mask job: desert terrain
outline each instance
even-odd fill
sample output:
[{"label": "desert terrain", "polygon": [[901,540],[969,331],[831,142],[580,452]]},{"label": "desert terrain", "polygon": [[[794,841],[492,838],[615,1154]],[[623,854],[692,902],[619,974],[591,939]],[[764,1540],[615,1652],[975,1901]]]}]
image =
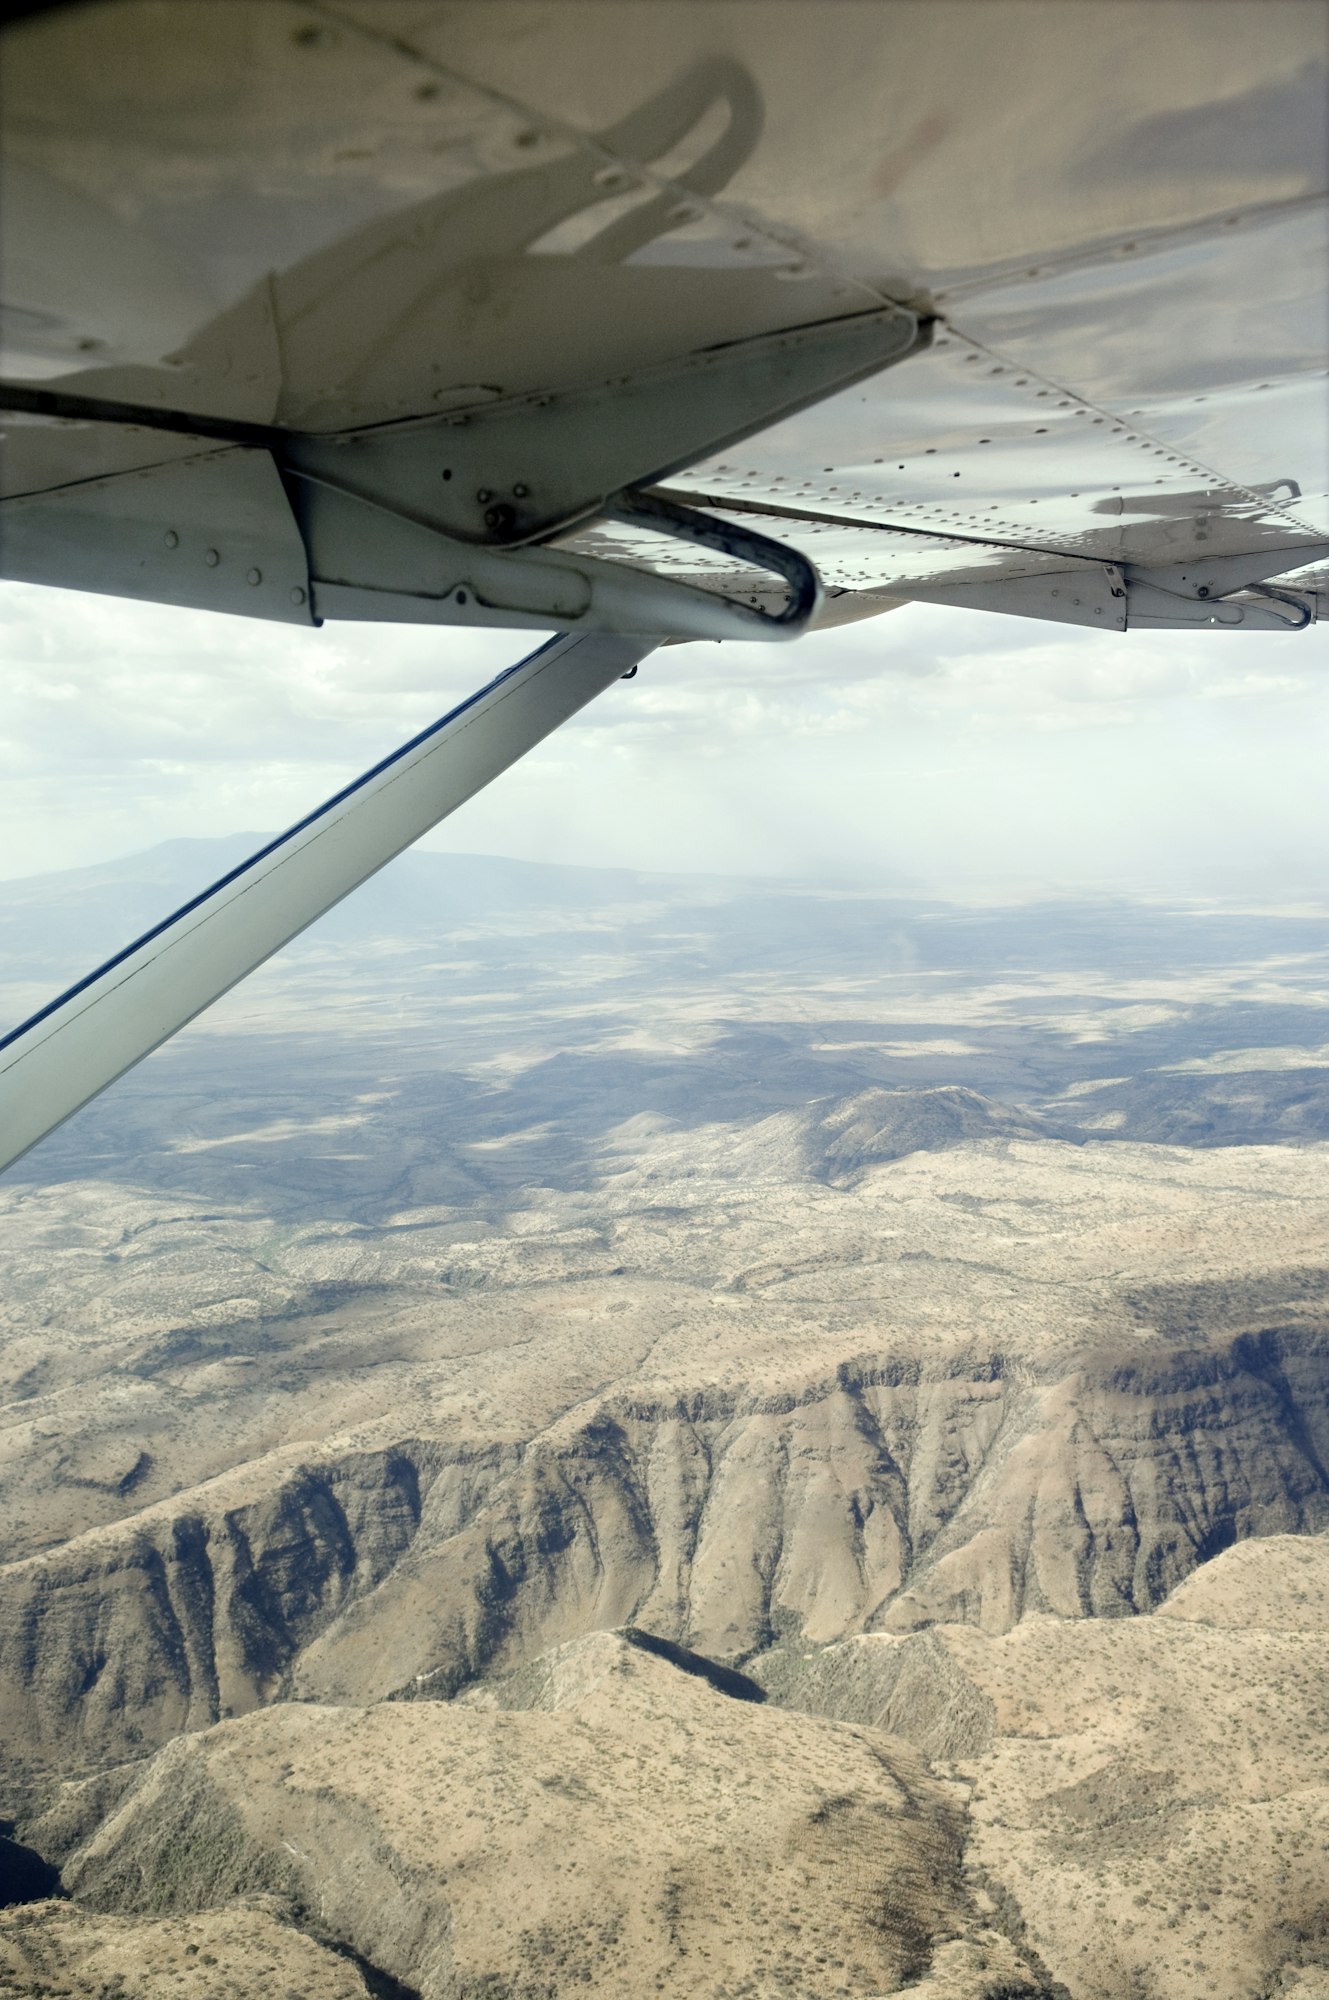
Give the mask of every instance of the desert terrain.
[{"label": "desert terrain", "polygon": [[[1119,903],[963,908],[874,891],[409,855],[0,1180],[0,1865],[0,1995],[388,1995],[390,2000],[556,2000],[573,1993],[1131,2000],[1329,1996],[1329,1720],[1322,1674],[1329,1585],[1329,915]],[[234,858],[224,843],[184,842],[97,869],[0,885],[0,1003],[14,1020]]]}]

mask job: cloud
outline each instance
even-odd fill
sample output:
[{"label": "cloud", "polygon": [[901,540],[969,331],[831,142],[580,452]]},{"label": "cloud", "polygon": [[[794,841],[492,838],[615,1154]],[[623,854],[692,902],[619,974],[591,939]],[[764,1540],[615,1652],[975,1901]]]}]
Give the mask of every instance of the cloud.
[{"label": "cloud", "polygon": [[[1127,638],[913,604],[879,619],[791,643],[664,648],[430,839],[437,845],[653,867],[874,875],[935,886],[1006,883],[1012,892],[1089,882],[1114,886],[1316,877],[1329,863],[1320,797],[1329,723],[1323,635],[1139,634]],[[10,875],[97,859],[179,834],[269,829],[288,822],[537,643],[538,634],[337,625],[313,631],[10,584],[0,589],[5,695],[0,715],[0,866]]]}]

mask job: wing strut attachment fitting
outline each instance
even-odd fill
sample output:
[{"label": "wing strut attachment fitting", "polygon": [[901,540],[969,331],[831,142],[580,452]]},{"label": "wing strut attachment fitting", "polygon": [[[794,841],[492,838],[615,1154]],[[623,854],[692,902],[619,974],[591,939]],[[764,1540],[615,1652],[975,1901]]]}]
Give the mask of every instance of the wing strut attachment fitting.
[{"label": "wing strut attachment fitting", "polygon": [[804,631],[823,601],[816,567],[801,553],[764,535],[656,497],[626,491],[602,507],[600,515],[718,551],[773,574],[789,587],[787,603],[778,611],[622,561],[606,560],[564,547],[517,547],[500,551],[458,541],[435,526],[323,472],[287,471],[307,549],[315,610],[321,618],[538,626],[556,624],[568,632],[600,629],[667,634],[676,640],[790,638]]},{"label": "wing strut attachment fitting", "polygon": [[[23,580],[304,622],[333,618],[505,626],[705,639],[793,637],[805,629],[820,603],[814,566],[784,545],[642,494],[663,479],[904,359],[928,344],[932,324],[903,306],[882,307],[701,349],[629,376],[328,434],[88,395],[59,386],[0,382],[0,411],[197,438],[198,453],[127,472],[39,486],[0,503],[4,574]],[[608,516],[709,548],[782,577],[790,595],[777,612],[674,575],[560,545],[557,538]]]},{"label": "wing strut attachment fitting", "polygon": [[[813,565],[799,551],[730,520],[724,520],[650,491],[626,491],[602,509],[605,518],[667,535],[770,571],[782,578],[789,588],[788,602],[780,612],[751,611],[727,598],[722,600],[760,626],[772,627],[771,636],[782,636],[785,627],[801,633],[816,614],[822,602],[821,581]],[[749,636],[759,636],[755,628]]]},{"label": "wing strut attachment fitting", "polygon": [[654,650],[655,639],[600,634],[555,638],[423,731],[0,1040],[0,1169],[10,1164],[133,1065],[139,1062],[320,916]]}]

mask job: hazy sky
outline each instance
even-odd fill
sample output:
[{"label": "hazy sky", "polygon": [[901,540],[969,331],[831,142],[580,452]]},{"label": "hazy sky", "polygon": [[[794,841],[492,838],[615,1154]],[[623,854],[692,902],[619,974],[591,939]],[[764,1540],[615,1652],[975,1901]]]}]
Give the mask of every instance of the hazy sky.
[{"label": "hazy sky", "polygon": [[[1274,900],[1322,898],[1329,883],[1329,637],[1325,635],[1095,634],[1024,620],[913,605],[865,624],[787,645],[689,646],[663,650],[429,838],[427,844],[523,857],[651,868],[818,875],[1005,898],[1090,887]],[[313,632],[13,584],[0,586],[0,875],[13,876],[107,859],[174,836],[276,830],[538,642],[533,635],[340,625]]]}]

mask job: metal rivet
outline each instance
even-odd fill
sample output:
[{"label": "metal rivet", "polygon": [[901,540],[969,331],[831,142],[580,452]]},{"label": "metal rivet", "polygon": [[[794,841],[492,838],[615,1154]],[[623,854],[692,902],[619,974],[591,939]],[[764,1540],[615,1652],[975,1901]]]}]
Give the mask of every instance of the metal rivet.
[{"label": "metal rivet", "polygon": [[256,586],[260,584],[262,580],[262,576],[261,571],[257,568],[251,568],[247,573],[247,582],[252,586]]},{"label": "metal rivet", "polygon": [[492,492],[488,489],[478,489],[476,496],[477,501],[482,505],[488,503],[492,498]]},{"label": "metal rivet", "polygon": [[520,499],[528,496],[528,487],[523,483],[517,483],[513,489],[514,496]]},{"label": "metal rivet", "polygon": [[290,598],[292,603],[297,606],[302,605],[305,601],[305,591],[299,587],[293,587],[290,593]]},{"label": "metal rivet", "polygon": [[219,552],[215,549],[208,549],[205,554],[205,563],[209,568],[218,566],[220,559]]},{"label": "metal rivet", "polygon": [[174,549],[178,547],[179,539],[178,534],[173,530],[167,530],[164,536],[164,540],[165,546],[169,549]]}]

